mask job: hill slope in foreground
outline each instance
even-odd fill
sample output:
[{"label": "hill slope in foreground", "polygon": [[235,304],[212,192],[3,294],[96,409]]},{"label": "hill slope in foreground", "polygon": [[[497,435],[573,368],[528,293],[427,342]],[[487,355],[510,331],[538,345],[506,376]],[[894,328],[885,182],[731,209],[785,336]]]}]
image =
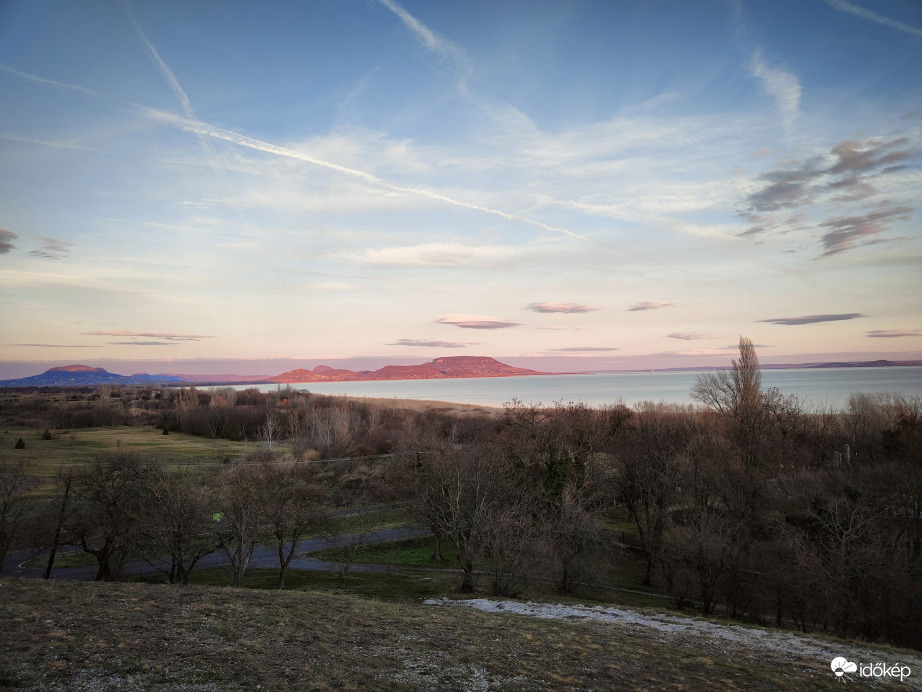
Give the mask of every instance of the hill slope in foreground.
[{"label": "hill slope in foreground", "polygon": [[661,690],[841,690],[828,662],[840,655],[858,662],[901,662],[913,668],[910,685],[917,683],[922,660],[912,654],[735,626],[714,625],[703,621],[635,612],[624,622],[595,620],[590,608],[553,620],[529,610],[520,602],[470,601],[498,612],[482,612],[473,607],[447,607],[457,601],[387,602],[338,593],[291,591],[258,591],[224,588],[110,583],[52,582],[2,579],[0,593],[0,688],[43,690],[290,690],[587,690],[638,689]]}]

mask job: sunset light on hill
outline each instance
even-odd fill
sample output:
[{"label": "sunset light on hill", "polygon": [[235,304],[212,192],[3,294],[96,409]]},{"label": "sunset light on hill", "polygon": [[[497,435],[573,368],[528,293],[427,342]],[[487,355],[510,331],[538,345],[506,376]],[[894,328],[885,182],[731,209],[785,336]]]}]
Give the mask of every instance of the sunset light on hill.
[{"label": "sunset light on hill", "polygon": [[357,371],[425,363],[444,356],[491,357],[518,368],[553,372],[727,365],[742,333],[753,339],[763,363],[922,358],[922,10],[916,0],[857,0],[654,2],[347,0],[261,3],[11,0],[0,8],[0,379],[32,375],[50,366],[76,362],[120,372],[278,373],[322,364]]}]

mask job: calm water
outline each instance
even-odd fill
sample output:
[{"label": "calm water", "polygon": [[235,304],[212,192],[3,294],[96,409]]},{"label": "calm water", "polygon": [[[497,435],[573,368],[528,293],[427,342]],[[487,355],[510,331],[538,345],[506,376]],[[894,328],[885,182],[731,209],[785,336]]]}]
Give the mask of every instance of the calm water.
[{"label": "calm water", "polygon": [[[640,372],[466,379],[350,382],[293,384],[292,387],[322,394],[339,394],[348,396],[432,400],[500,407],[515,398],[525,403],[581,402],[593,406],[622,402],[629,406],[644,400],[684,404],[694,403],[688,394],[698,372]],[[793,394],[806,404],[842,408],[851,393],[896,392],[906,395],[922,397],[922,367],[763,370],[763,388],[776,387],[786,394]],[[257,385],[261,391],[275,390],[277,385]],[[246,389],[246,385],[236,385],[236,389]]]}]

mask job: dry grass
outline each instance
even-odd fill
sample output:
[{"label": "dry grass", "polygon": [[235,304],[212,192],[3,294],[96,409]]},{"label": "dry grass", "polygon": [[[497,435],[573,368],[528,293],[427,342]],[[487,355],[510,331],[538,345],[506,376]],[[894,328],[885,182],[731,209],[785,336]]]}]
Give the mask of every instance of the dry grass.
[{"label": "dry grass", "polygon": [[733,659],[711,645],[659,641],[648,633],[627,631],[601,623],[539,620],[511,614],[492,614],[406,602],[387,602],[346,594],[311,591],[261,591],[208,587],[174,587],[163,585],[48,582],[3,579],[0,594],[0,687],[36,690],[491,690],[777,690],[838,689],[826,662],[817,662],[816,669],[774,667],[754,658]]}]

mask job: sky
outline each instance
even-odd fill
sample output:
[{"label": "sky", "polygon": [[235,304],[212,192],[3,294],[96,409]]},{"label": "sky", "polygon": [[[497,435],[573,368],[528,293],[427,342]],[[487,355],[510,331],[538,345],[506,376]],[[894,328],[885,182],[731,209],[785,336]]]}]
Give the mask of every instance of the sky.
[{"label": "sky", "polygon": [[368,367],[465,355],[490,356],[514,365],[565,372],[728,364],[741,334],[752,339],[763,363],[922,358],[922,5],[916,0],[675,1],[573,0],[303,0],[292,2],[77,0],[3,0],[0,14],[0,378],[34,374],[55,364],[82,363],[119,371],[267,374],[324,363]]}]

